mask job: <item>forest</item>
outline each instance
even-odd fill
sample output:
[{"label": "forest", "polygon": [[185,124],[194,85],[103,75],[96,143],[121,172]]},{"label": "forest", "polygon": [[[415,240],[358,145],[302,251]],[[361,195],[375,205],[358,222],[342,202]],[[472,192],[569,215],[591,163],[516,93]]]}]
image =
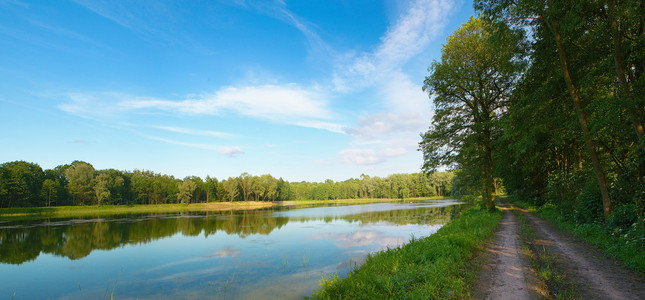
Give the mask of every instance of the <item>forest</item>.
[{"label": "forest", "polygon": [[588,225],[613,235],[633,236],[643,246],[645,239],[645,140],[643,136],[643,121],[645,117],[645,79],[643,75],[645,60],[645,4],[641,1],[521,1],[490,0],[474,2],[478,14],[450,35],[443,47],[441,59],[431,64],[423,88],[430,96],[436,109],[431,127],[422,136],[420,147],[424,153],[424,171],[431,171],[444,164],[462,170],[461,178],[478,185],[485,206],[494,210],[497,186],[503,186],[512,199],[522,201],[539,208],[554,207],[559,219]]},{"label": "forest", "polygon": [[192,203],[222,201],[250,201],[323,200],[337,199],[429,197],[451,195],[454,172],[438,172],[428,175],[422,173],[406,174],[393,174],[384,178],[362,175],[358,178],[337,182],[330,180],[318,183],[314,182],[289,182],[268,174],[257,176],[244,173],[239,176],[220,180],[209,176],[204,179],[194,176],[178,179],[172,176],[142,170],[122,171],[113,169],[97,170],[88,162],[78,161],[44,170],[38,164],[22,161],[14,161],[0,165],[0,208],[96,205]]}]

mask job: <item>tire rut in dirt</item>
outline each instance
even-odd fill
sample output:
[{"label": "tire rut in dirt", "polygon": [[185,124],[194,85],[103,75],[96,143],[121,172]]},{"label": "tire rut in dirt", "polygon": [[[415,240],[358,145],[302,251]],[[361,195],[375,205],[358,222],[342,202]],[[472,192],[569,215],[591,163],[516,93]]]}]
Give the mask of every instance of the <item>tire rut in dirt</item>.
[{"label": "tire rut in dirt", "polygon": [[645,280],[639,275],[618,264],[614,261],[605,257],[598,251],[573,238],[568,234],[562,232],[543,220],[523,210],[528,224],[536,235],[534,242],[537,246],[547,248],[548,252],[555,256],[555,260],[559,269],[571,280],[575,283],[578,291],[583,299],[645,299]]}]

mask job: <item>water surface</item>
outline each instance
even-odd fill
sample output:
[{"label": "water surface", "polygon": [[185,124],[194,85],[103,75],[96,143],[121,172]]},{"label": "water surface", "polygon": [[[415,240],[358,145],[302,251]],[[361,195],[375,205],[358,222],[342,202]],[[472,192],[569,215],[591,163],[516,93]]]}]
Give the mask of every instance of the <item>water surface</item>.
[{"label": "water surface", "polygon": [[119,216],[103,218],[33,220],[0,222],[0,297],[20,299],[71,298],[109,298],[113,294],[117,299],[196,298],[245,299],[301,299],[318,287],[321,276],[336,273],[342,276],[361,263],[368,253],[401,245],[413,237],[425,237],[437,231],[460,207],[459,203],[449,200],[424,201],[304,208],[279,208],[245,211],[176,214],[154,214]]}]

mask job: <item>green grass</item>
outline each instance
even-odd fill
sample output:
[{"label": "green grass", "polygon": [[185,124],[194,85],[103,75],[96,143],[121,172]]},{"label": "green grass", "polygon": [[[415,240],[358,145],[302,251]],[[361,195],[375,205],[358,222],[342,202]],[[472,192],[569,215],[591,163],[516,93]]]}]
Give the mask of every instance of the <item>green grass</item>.
[{"label": "green grass", "polygon": [[513,201],[519,206],[534,211],[541,217],[550,221],[562,230],[570,233],[579,239],[599,249],[608,256],[619,260],[626,266],[642,275],[645,275],[645,234],[635,226],[630,230],[626,230],[619,228],[611,228],[607,225],[601,222],[582,224],[578,224],[574,222],[574,218],[566,214],[564,210],[554,205],[548,204],[537,208],[521,201]]},{"label": "green grass", "polygon": [[[11,218],[50,217],[57,218],[74,217],[103,216],[127,214],[150,213],[189,212],[190,211],[211,211],[235,209],[250,209],[262,207],[258,206],[256,202],[223,202],[219,203],[196,203],[187,205],[181,204],[162,204],[140,205],[113,205],[91,206],[70,206],[48,207],[24,208],[4,208],[0,209],[0,218],[6,219]],[[273,205],[269,203],[260,205]]]},{"label": "green grass", "polygon": [[341,279],[338,275],[334,274],[323,278],[320,284],[321,288],[312,295],[312,299],[339,299],[343,298],[376,299],[451,299],[468,298],[477,273],[472,263],[475,252],[482,249],[484,242],[491,238],[501,219],[501,213],[484,211],[475,208],[471,208],[441,228],[437,233],[425,238],[411,241],[401,247],[385,250],[368,256],[364,264],[349,273],[346,278]]}]

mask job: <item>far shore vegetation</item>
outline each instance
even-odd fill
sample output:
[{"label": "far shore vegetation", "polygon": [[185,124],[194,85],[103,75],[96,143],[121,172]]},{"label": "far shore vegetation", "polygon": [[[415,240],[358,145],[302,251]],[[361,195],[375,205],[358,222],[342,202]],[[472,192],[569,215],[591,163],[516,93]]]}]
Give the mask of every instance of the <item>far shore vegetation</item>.
[{"label": "far shore vegetation", "polygon": [[[186,210],[185,206],[174,206],[170,204],[183,204],[210,203],[206,205],[190,205],[188,209],[203,210],[220,209],[234,204],[209,204],[216,203],[254,202],[256,207],[267,206],[259,203],[308,200],[315,201],[346,199],[398,199],[422,197],[441,197],[463,192],[452,187],[456,172],[436,172],[432,174],[419,173],[407,174],[393,174],[386,177],[373,177],[366,175],[342,181],[327,180],[323,182],[289,182],[268,174],[257,176],[245,173],[238,176],[220,180],[209,176],[203,178],[192,176],[181,179],[148,171],[121,171],[113,169],[97,170],[87,162],[78,161],[44,170],[38,164],[24,161],[6,162],[0,165],[0,209],[11,208],[56,207],[64,206],[99,207],[118,205],[129,206],[131,210],[138,205],[155,205],[155,209]],[[250,206],[248,203],[234,205]],[[154,209],[150,207],[138,209]]]},{"label": "far shore vegetation", "polygon": [[6,218],[17,217],[73,217],[96,216],[104,216],[126,214],[151,213],[206,212],[216,211],[249,210],[266,208],[270,207],[328,205],[344,205],[389,202],[408,201],[435,200],[444,199],[443,196],[430,197],[408,198],[401,199],[397,198],[384,199],[374,198],[343,199],[323,200],[300,200],[278,201],[271,202],[267,201],[245,201],[223,202],[196,203],[186,204],[138,204],[134,205],[70,206],[46,207],[24,207],[0,208],[0,217]]}]

